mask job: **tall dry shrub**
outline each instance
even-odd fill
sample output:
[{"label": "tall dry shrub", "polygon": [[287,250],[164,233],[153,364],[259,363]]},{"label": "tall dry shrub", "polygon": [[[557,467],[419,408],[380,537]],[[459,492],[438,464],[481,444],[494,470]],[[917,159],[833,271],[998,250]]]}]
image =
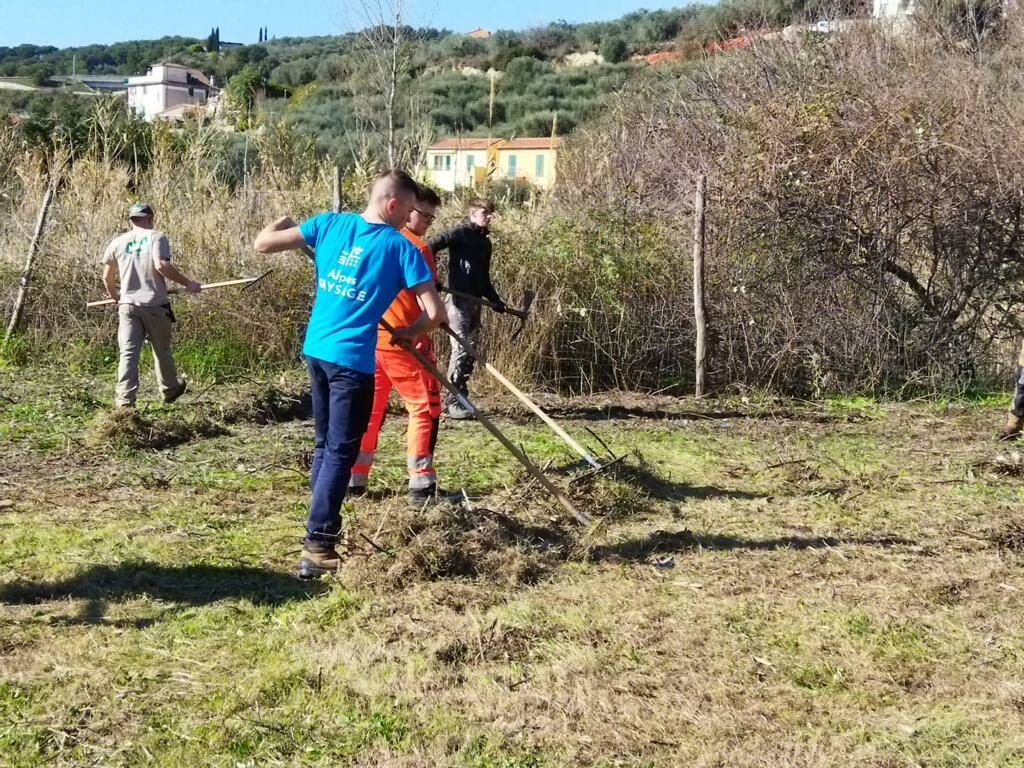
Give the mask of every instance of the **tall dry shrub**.
[{"label": "tall dry shrub", "polygon": [[[32,346],[84,344],[113,347],[117,330],[112,309],[86,309],[85,302],[102,297],[101,256],[106,243],[127,229],[127,210],[134,201],[146,200],[156,208],[157,226],[169,236],[174,258],[186,272],[205,283],[276,270],[258,289],[248,293],[234,288],[178,300],[174,307],[180,321],[176,332],[179,343],[218,347],[235,357],[240,367],[295,360],[309,305],[312,283],[311,270],[302,255],[261,256],[252,249],[253,236],[270,219],[287,213],[298,218],[326,209],[329,198],[328,170],[319,163],[310,166],[290,185],[281,183],[282,176],[276,169],[272,180],[258,172],[237,190],[218,180],[217,165],[222,156],[221,134],[196,126],[182,132],[158,131],[146,172],[136,175],[125,163],[106,161],[101,145],[63,168],[58,192],[48,218],[25,311],[22,331]],[[12,203],[6,226],[0,228],[0,272],[4,277],[4,298],[11,298],[48,176],[35,153],[24,150],[11,161],[19,180],[20,200]]]},{"label": "tall dry shrub", "polygon": [[1020,252],[1024,141],[1016,127],[1024,116],[1023,68],[1015,38],[999,40],[977,54],[930,38],[900,38],[865,23],[838,35],[766,43],[744,53],[710,60],[688,76],[650,84],[639,93],[624,95],[602,123],[579,135],[561,168],[566,209],[587,215],[600,205],[627,220],[651,220],[685,254],[693,180],[699,172],[709,176],[709,282],[713,328],[712,361],[718,381],[745,381],[788,389],[859,389],[913,383],[945,385],[977,376],[1020,328],[1022,262]]}]

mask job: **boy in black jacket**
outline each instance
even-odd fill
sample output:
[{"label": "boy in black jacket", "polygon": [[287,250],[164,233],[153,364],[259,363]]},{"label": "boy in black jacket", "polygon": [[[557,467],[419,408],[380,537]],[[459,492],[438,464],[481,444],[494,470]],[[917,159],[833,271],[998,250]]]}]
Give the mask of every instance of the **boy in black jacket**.
[{"label": "boy in black jacket", "polygon": [[[478,198],[470,202],[468,220],[428,241],[429,246],[435,254],[447,248],[449,252],[448,280],[451,290],[487,299],[494,304],[498,312],[504,312],[506,305],[498,295],[491,281],[490,272],[492,249],[488,227],[494,216],[493,202]],[[481,304],[448,294],[446,301],[449,326],[458,334],[476,345],[481,327]],[[458,343],[453,341],[447,375],[464,395],[468,394],[468,383],[474,367],[474,360]],[[452,419],[468,419],[472,416],[449,394],[445,403],[445,414]]]}]

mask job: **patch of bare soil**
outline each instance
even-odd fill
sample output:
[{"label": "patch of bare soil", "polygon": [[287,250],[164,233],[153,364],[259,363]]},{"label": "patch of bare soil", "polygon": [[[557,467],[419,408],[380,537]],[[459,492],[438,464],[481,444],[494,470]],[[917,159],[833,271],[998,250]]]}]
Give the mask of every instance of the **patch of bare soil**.
[{"label": "patch of bare soil", "polygon": [[[855,420],[853,416],[837,415],[816,407],[795,407],[793,401],[768,397],[760,397],[754,400],[739,397],[723,398],[712,400],[620,391],[596,395],[564,396],[548,394],[536,394],[532,397],[551,415],[576,419],[599,420],[639,418],[688,421],[759,420],[794,421],[816,423],[834,423]],[[488,399],[496,403],[506,403],[509,408],[521,408],[518,403],[503,394]]]}]

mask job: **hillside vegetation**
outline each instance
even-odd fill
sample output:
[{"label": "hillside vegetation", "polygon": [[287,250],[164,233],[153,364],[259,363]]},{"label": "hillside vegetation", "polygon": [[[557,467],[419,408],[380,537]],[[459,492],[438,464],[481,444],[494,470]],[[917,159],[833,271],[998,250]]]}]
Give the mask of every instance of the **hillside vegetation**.
[{"label": "hillside vegetation", "polygon": [[[495,135],[549,135],[556,114],[560,133],[565,133],[600,113],[605,98],[620,89],[636,68],[627,61],[631,55],[666,49],[697,56],[706,42],[736,34],[741,28],[780,27],[793,21],[817,17],[825,5],[801,0],[766,5],[740,0],[717,5],[693,5],[671,10],[634,12],[614,21],[578,24],[560,22],[517,32],[500,30],[488,40],[476,40],[448,30],[405,28],[403,56],[407,59],[396,116],[400,133],[414,155],[425,138],[458,133],[486,133],[489,125]],[[80,73],[133,75],[162,60],[198,67],[222,85],[241,75],[256,78],[265,112],[283,118],[316,140],[318,149],[347,164],[362,155],[381,109],[381,99],[372,86],[363,34],[356,31],[338,35],[306,38],[286,37],[246,46],[206,52],[207,40],[177,37],[63,49],[29,45],[0,49],[0,76],[16,76],[43,83],[51,75],[71,73],[73,58]],[[0,91],[0,114],[6,109],[27,112],[35,123],[54,119],[73,130],[83,106],[67,96]],[[564,67],[566,55],[589,51],[605,54],[606,64],[582,68]],[[496,90],[493,112],[490,107],[490,82],[482,73],[492,69],[504,75]],[[350,20],[356,28],[367,20],[356,17]]]}]

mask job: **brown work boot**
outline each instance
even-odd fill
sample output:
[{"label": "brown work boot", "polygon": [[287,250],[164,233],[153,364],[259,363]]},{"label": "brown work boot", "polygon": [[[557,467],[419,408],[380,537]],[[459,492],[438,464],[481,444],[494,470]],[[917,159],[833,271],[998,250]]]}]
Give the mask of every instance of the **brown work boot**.
[{"label": "brown work boot", "polygon": [[1024,417],[1021,417],[1011,412],[1008,417],[1005,425],[999,435],[999,439],[1004,441],[1013,440],[1019,437],[1024,429]]},{"label": "brown work boot", "polygon": [[300,558],[298,577],[304,580],[319,578],[329,572],[337,572],[341,565],[341,557],[332,545],[317,542],[305,541]]}]

